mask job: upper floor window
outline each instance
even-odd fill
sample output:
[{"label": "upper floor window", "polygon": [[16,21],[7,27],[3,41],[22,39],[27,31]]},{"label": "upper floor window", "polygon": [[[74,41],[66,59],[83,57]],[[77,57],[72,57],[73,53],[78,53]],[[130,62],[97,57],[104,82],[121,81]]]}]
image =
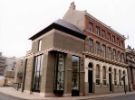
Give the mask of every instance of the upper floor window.
[{"label": "upper floor window", "polygon": [[90,52],[94,52],[94,43],[93,39],[90,38],[89,41]]},{"label": "upper floor window", "polygon": [[112,51],[110,47],[107,47],[107,58],[111,59],[112,55]]},{"label": "upper floor window", "polygon": [[107,36],[107,40],[111,40],[111,35],[108,31]]},{"label": "upper floor window", "polygon": [[89,22],[89,28],[90,32],[93,32],[94,31],[93,24],[92,22]]},{"label": "upper floor window", "polygon": [[113,34],[112,38],[112,42],[115,42],[115,36]]},{"label": "upper floor window", "polygon": [[41,51],[42,41],[43,40],[39,40],[38,43],[38,51]]},{"label": "upper floor window", "polygon": [[99,56],[101,53],[101,47],[99,42],[96,42],[96,52]]},{"label": "upper floor window", "polygon": [[106,57],[106,46],[104,45],[102,45],[102,51],[103,57]]},{"label": "upper floor window", "polygon": [[100,27],[98,26],[96,26],[96,34],[100,35]]},{"label": "upper floor window", "polygon": [[121,58],[121,62],[124,62],[124,55],[125,54],[121,53],[121,57],[119,58]]},{"label": "upper floor window", "polygon": [[113,59],[116,60],[116,51],[117,50],[113,49]]},{"label": "upper floor window", "polygon": [[105,36],[105,30],[102,30],[101,35],[104,39]]}]

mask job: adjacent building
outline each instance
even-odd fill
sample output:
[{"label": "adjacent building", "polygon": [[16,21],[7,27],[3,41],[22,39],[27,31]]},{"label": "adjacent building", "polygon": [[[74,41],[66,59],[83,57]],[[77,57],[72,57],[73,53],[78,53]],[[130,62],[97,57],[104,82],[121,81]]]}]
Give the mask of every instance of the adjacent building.
[{"label": "adjacent building", "polygon": [[129,90],[131,91],[135,90],[135,50],[129,46],[128,47],[126,50],[126,61],[128,65],[128,69],[127,67],[128,70],[128,74],[129,84]]},{"label": "adjacent building", "polygon": [[15,72],[14,79],[14,83],[22,83],[23,76],[24,70],[24,57],[19,57],[21,58],[17,58],[15,66]]},{"label": "adjacent building", "polygon": [[4,73],[5,79],[6,77],[5,85],[13,85],[14,81],[15,71],[16,59],[18,58],[14,57],[7,57],[6,60],[6,67]]},{"label": "adjacent building", "polygon": [[0,51],[0,76],[4,76],[4,74],[6,66],[6,57],[2,56],[2,53]]},{"label": "adjacent building", "polygon": [[41,31],[31,37],[30,40],[32,40],[32,47],[31,51],[25,58],[25,63],[24,78],[22,87],[23,91],[28,92],[38,92],[42,95],[47,96],[71,96],[88,95],[92,93],[102,93],[123,92],[125,87],[127,89],[128,85],[127,66],[125,62],[125,38],[119,33],[108,26],[91,15],[85,11],[80,11],[76,10],[74,3],[71,3],[69,9],[66,13],[63,18],[54,22]]}]

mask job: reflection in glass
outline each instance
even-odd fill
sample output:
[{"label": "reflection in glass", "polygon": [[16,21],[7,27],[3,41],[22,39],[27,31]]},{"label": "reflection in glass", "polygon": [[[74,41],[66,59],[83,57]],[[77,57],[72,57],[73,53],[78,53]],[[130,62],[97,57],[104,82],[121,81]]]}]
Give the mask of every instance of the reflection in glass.
[{"label": "reflection in glass", "polygon": [[80,68],[80,61],[79,57],[75,56],[72,56],[72,69],[73,73],[72,78],[72,89],[75,90],[79,90],[79,82],[80,74],[79,76]]}]

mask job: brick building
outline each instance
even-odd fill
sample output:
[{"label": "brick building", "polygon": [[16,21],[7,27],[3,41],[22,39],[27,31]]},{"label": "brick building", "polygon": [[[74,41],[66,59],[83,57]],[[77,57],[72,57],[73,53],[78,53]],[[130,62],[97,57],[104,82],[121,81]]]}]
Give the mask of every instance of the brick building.
[{"label": "brick building", "polygon": [[131,91],[135,90],[135,50],[133,49],[129,46],[128,47],[126,50],[126,61],[128,65],[128,69],[127,67],[128,71],[128,72],[129,86],[129,90]]},{"label": "brick building", "polygon": [[[127,67],[125,63],[125,38],[120,34],[103,23],[85,11],[80,11],[76,10],[74,3],[71,3],[69,10],[67,11],[62,20],[59,20],[53,23],[41,31],[30,38],[32,41],[32,49],[30,54],[26,56],[25,65],[25,72],[23,86],[23,90],[27,92],[40,92],[41,95],[48,96],[64,96],[89,95],[89,93],[104,93],[119,92],[123,92],[124,88],[128,86]],[[124,81],[122,81],[122,76],[123,78]]]}]

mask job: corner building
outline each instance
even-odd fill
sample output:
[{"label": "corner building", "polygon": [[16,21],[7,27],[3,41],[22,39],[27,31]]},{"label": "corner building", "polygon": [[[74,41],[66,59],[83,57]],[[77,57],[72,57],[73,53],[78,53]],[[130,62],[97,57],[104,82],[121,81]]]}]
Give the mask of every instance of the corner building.
[{"label": "corner building", "polygon": [[[30,38],[32,41],[32,48],[31,52],[26,56],[24,77],[23,81],[22,90],[26,92],[38,92],[42,95],[47,96],[71,96],[88,95],[91,93],[101,93],[120,92],[124,92],[124,87],[128,87],[128,83],[127,72],[125,61],[125,43],[124,45],[125,38],[117,32],[112,29],[86,12],[87,11],[80,11],[76,10],[74,3],[71,3],[69,9],[64,16],[62,20],[59,20],[53,23],[41,31]],[[124,81],[122,81],[122,77],[124,77]]]}]

